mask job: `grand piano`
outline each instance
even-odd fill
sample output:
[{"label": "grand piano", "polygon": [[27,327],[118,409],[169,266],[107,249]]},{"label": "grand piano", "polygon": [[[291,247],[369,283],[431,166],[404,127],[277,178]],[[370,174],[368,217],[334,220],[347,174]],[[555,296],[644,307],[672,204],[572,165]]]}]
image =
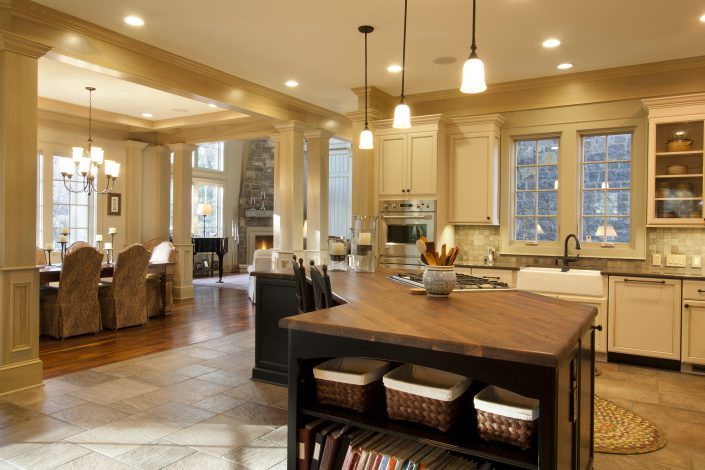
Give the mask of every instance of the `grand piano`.
[{"label": "grand piano", "polygon": [[217,282],[222,283],[223,269],[223,257],[228,251],[228,237],[221,237],[219,238],[192,238],[192,242],[194,246],[194,250],[193,252],[194,256],[199,253],[215,253],[219,260],[218,269],[219,279]]}]

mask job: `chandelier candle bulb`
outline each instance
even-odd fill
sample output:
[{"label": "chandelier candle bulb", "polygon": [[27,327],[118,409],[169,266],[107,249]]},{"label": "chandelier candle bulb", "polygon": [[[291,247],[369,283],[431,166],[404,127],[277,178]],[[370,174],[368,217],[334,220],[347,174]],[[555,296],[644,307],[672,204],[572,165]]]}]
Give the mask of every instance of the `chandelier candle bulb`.
[{"label": "chandelier candle bulb", "polygon": [[116,234],[118,233],[116,228],[114,227],[109,227],[108,232],[108,234],[112,234],[110,235]]}]

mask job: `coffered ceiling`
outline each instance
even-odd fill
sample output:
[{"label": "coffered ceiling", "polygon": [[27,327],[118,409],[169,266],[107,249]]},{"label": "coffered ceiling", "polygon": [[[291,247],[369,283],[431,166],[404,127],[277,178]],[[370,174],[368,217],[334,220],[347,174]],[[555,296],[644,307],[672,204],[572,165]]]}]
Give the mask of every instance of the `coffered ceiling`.
[{"label": "coffered ceiling", "polygon": [[[386,72],[387,65],[401,62],[403,0],[303,0],[293,1],[273,0],[251,1],[215,0],[124,0],[120,1],[70,0],[35,0],[42,4],[229,73],[335,111],[346,112],[356,108],[356,98],[349,89],[363,84],[363,35],[356,30],[359,25],[370,24],[376,29],[369,37],[370,84],[394,95],[399,95],[400,75]],[[488,84],[538,77],[705,55],[705,23],[698,20],[705,12],[703,0],[478,0],[477,38],[479,55],[486,63]],[[406,85],[408,94],[456,88],[459,84],[462,64],[469,53],[471,0],[410,1],[409,8]],[[138,15],[146,21],[143,27],[128,26],[122,19],[128,15]],[[553,49],[542,48],[541,42],[550,36],[560,39],[563,44]],[[556,64],[570,61],[575,67],[569,72],[556,70]],[[291,78],[301,83],[297,88],[288,88],[283,84]],[[183,107],[174,103],[170,109]],[[51,79],[62,78],[60,72]]]}]

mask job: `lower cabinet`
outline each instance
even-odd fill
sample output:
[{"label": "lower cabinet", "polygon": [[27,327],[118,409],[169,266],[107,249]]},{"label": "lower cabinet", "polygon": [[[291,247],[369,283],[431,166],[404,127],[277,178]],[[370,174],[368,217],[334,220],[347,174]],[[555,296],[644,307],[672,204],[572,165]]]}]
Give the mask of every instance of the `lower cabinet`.
[{"label": "lower cabinet", "polygon": [[609,285],[608,352],[619,353],[674,360],[681,360],[681,281],[672,279],[649,278],[610,276]]},{"label": "lower cabinet", "polygon": [[682,327],[682,338],[681,359],[683,363],[701,365],[705,365],[705,282],[689,281],[685,280],[683,286]]},{"label": "lower cabinet", "polygon": [[[568,301],[575,302],[590,306],[595,306],[598,312],[593,324],[602,326],[602,331],[595,330],[595,339],[594,341],[596,353],[607,353],[607,332],[608,328],[607,321],[607,298],[605,297],[600,298],[576,296],[558,295],[557,298]],[[605,359],[603,355],[601,359]]]}]

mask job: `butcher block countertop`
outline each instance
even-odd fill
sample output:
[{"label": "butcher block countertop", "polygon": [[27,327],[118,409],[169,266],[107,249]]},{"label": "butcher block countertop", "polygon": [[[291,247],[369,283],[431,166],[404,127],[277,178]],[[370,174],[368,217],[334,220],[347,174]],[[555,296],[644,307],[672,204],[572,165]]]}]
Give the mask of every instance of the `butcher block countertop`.
[{"label": "butcher block countertop", "polygon": [[[381,270],[374,273],[330,272],[331,284],[335,297],[345,304],[328,309],[283,318],[278,325],[288,329],[406,346],[543,366],[556,366],[569,356],[578,339],[591,327],[597,308],[524,292],[510,290],[504,291],[454,292],[447,298],[434,298],[429,296],[409,294],[409,286],[387,279],[394,272]],[[254,273],[257,277],[293,278],[292,269]]]}]

